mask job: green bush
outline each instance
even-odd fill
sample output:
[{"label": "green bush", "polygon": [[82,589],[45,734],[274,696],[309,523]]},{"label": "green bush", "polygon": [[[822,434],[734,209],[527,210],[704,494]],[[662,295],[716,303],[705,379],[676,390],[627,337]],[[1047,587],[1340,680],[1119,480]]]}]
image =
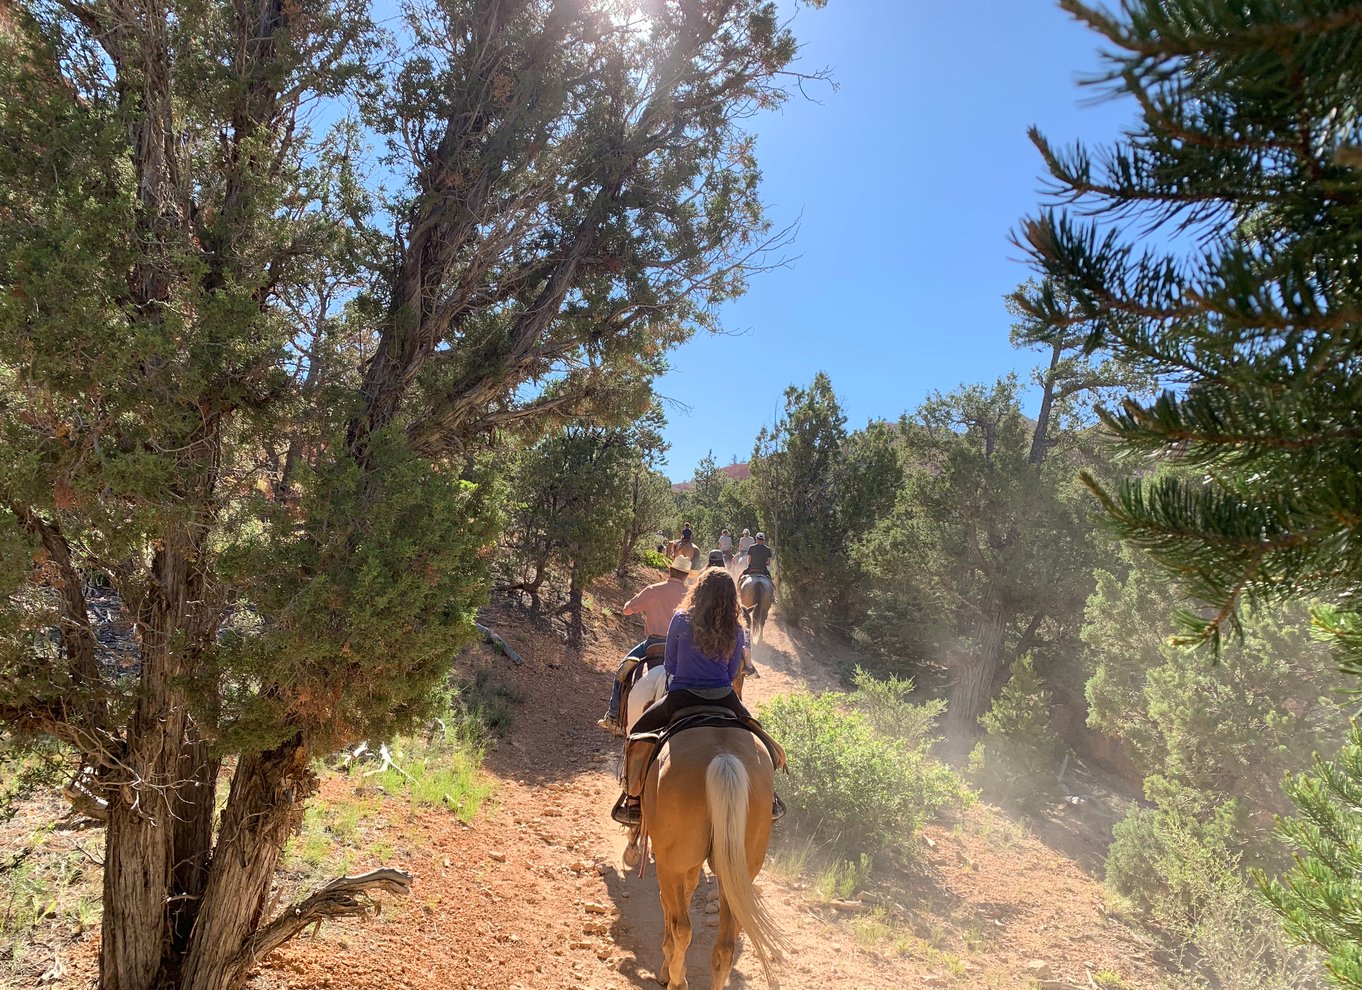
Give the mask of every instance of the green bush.
[{"label": "green bush", "polygon": [[1039,810],[1056,791],[1055,763],[1059,743],[1049,726],[1049,701],[1028,655],[1015,665],[1012,676],[990,709],[980,720],[986,732],[970,756],[968,771],[972,779],[991,797],[1014,803],[1029,811]]},{"label": "green bush", "polygon": [[944,699],[932,699],[918,705],[908,700],[915,687],[912,678],[902,678],[892,675],[881,681],[862,668],[856,667],[853,680],[855,690],[848,700],[852,706],[866,715],[878,732],[900,740],[913,748],[933,744],[936,724],[947,707]]},{"label": "green bush", "polygon": [[790,773],[777,784],[789,808],[788,824],[837,854],[854,860],[905,842],[920,825],[946,804],[967,802],[972,795],[950,770],[927,755],[926,743],[914,747],[877,730],[867,714],[848,709],[848,695],[831,693],[819,695],[778,696],[760,711],[765,725],[786,748]]},{"label": "green bush", "polygon": [[1243,802],[1231,801],[1206,815],[1191,812],[1185,794],[1180,800],[1161,807],[1136,809],[1114,827],[1114,839],[1107,858],[1107,885],[1147,916],[1175,946],[1191,949],[1199,971],[1212,985],[1270,990],[1318,990],[1325,985],[1317,952],[1293,946],[1274,915],[1245,879],[1239,852],[1244,825]]},{"label": "green bush", "polygon": [[665,570],[669,568],[669,562],[665,554],[658,552],[654,547],[639,547],[636,551],[636,556],[639,562],[647,566]]},{"label": "green bush", "polygon": [[1109,886],[1158,924],[1168,930],[1187,931],[1193,929],[1219,890],[1239,880],[1237,837],[1242,822],[1238,803],[1228,802],[1206,821],[1175,808],[1136,808],[1113,827],[1113,841],[1108,853],[1106,879]]}]

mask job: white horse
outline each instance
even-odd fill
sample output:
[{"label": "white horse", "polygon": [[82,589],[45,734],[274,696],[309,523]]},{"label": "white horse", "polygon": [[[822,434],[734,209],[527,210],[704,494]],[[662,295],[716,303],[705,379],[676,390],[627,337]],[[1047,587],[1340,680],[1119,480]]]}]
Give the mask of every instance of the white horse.
[{"label": "white horse", "polygon": [[660,663],[642,675],[634,684],[627,695],[626,731],[632,732],[634,725],[648,707],[662,699],[666,692],[666,672],[664,666]]}]

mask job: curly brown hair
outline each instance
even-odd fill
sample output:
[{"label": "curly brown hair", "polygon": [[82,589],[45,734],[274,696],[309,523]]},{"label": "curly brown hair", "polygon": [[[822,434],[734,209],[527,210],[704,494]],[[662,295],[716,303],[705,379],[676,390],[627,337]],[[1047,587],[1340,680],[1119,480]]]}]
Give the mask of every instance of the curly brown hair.
[{"label": "curly brown hair", "polygon": [[724,568],[710,567],[704,570],[677,610],[688,615],[691,626],[693,643],[706,659],[727,660],[731,657],[739,639],[740,623],[737,589],[734,580]]}]

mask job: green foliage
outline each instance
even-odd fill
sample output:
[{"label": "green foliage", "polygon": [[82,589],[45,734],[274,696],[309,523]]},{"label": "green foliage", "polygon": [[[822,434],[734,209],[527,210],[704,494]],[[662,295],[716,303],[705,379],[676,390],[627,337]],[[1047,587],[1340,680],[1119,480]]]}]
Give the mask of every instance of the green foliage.
[{"label": "green foliage", "polygon": [[[1340,681],[1328,644],[1314,636],[1305,606],[1259,611],[1246,618],[1242,640],[1227,645],[1220,664],[1211,663],[1206,656],[1171,644],[1176,593],[1162,575],[1127,550],[1113,562],[1125,568],[1124,580],[1109,571],[1099,571],[1082,632],[1092,676],[1087,685],[1090,725],[1125,742],[1144,775],[1146,796],[1162,805],[1166,795],[1185,803],[1192,794],[1209,810],[1229,798],[1243,798],[1254,812],[1285,813],[1290,807],[1281,790],[1282,777],[1308,767],[1313,752],[1331,750],[1346,721],[1335,694]],[[1265,829],[1245,832],[1235,847],[1253,859],[1267,851]]]},{"label": "green foliage", "polygon": [[1332,762],[1317,758],[1313,771],[1297,776],[1287,787],[1300,816],[1281,820],[1279,830],[1296,854],[1296,865],[1279,881],[1259,875],[1259,883],[1269,902],[1284,920],[1288,933],[1301,944],[1317,946],[1326,956],[1328,971],[1333,982],[1344,987],[1362,988],[1362,826],[1357,809],[1362,806],[1362,732],[1354,725],[1346,745]]},{"label": "green foliage", "polygon": [[685,522],[691,523],[697,545],[706,550],[716,548],[722,529],[728,528],[733,539],[735,552],[743,528],[748,528],[754,534],[762,529],[751,479],[737,480],[719,468],[711,451],[697,464],[689,489],[678,493],[676,499],[677,512],[675,518],[678,524]]},{"label": "green foliage", "polygon": [[852,552],[855,540],[892,506],[899,470],[887,427],[872,423],[862,431],[848,435],[843,412],[827,375],[820,371],[807,389],[787,388],[783,416],[774,427],[760,431],[752,459],[752,493],[777,557],[783,608],[794,619],[849,631],[861,574],[859,558]]},{"label": "green foliage", "polygon": [[846,695],[827,693],[820,695],[778,696],[760,711],[763,723],[787,750],[789,773],[779,786],[788,807],[790,826],[843,856],[874,855],[887,848],[901,849],[919,826],[946,805],[968,801],[968,791],[949,769],[929,757],[925,742],[915,746],[878,732],[867,715],[849,709]]},{"label": "green foliage", "polygon": [[1157,809],[1137,808],[1115,826],[1106,865],[1107,884],[1160,925],[1186,933],[1193,932],[1202,914],[1209,909],[1223,888],[1241,885],[1238,834],[1244,823],[1242,807],[1227,803],[1206,821],[1173,806]]},{"label": "green foliage", "polygon": [[620,538],[633,514],[630,498],[632,472],[639,456],[627,428],[578,425],[562,428],[523,453],[511,484],[514,505],[510,536],[514,563],[522,572],[525,586],[536,591],[552,566],[572,575],[572,586],[578,589],[615,568],[619,564]]},{"label": "green foliage", "polygon": [[[1074,478],[1079,463],[1102,464],[1103,453],[1092,435],[1061,425],[1078,421],[1076,411],[1066,419],[1055,412],[1048,427],[1029,422],[1020,409],[1017,380],[1008,377],[989,386],[971,386],[930,398],[897,425],[895,443],[903,474],[892,509],[857,543],[856,555],[867,572],[862,638],[876,645],[892,664],[925,660],[949,666],[955,685],[947,718],[947,737],[959,745],[971,740],[992,693],[1018,655],[1031,652],[1041,676],[1063,681],[1075,672],[1078,622],[1101,552],[1090,504]],[[1070,392],[1066,409],[1078,401]]]},{"label": "green foliage", "polygon": [[[1318,625],[1333,635],[1347,669],[1362,670],[1357,603],[1362,550],[1355,537],[1362,508],[1356,411],[1362,403],[1358,363],[1358,240],[1355,59],[1358,28],[1340,3],[1311,7],[1213,2],[1194,5],[1135,0],[1114,12],[1072,0],[1064,5],[1107,41],[1108,86],[1142,109],[1125,140],[1094,155],[1081,145],[1063,153],[1032,133],[1053,178],[1054,198],[1089,217],[1120,216],[1119,226],[1050,209],[1024,224],[1018,236],[1049,279],[1024,305],[1038,319],[1059,322],[1070,301],[1091,327],[1089,341],[1171,386],[1151,401],[1129,400],[1102,416],[1128,456],[1190,470],[1148,474],[1111,486],[1089,479],[1121,536],[1147,551],[1203,608],[1178,614],[1183,641],[1222,647],[1226,629],[1242,637],[1245,620],[1284,602],[1323,601]],[[1335,980],[1356,986],[1359,932],[1347,906],[1322,902],[1288,886],[1273,901],[1299,938],[1327,948]],[[1238,685],[1217,684],[1217,707],[1237,707],[1218,732],[1165,705],[1164,712],[1222,746],[1253,754],[1252,734],[1261,731],[1272,749],[1277,726],[1252,718],[1262,664]],[[1192,751],[1173,746],[1168,763],[1185,777],[1205,776]],[[1136,693],[1118,674],[1102,687],[1111,700]],[[1338,845],[1355,860],[1362,850],[1358,836],[1343,834]],[[1297,787],[1296,799],[1321,808],[1319,796]],[[1257,767],[1230,764],[1231,776],[1248,777]],[[1141,246],[1132,231],[1157,238]]]},{"label": "green foliage", "polygon": [[1107,864],[1107,883],[1154,922],[1167,939],[1190,950],[1199,970],[1214,986],[1262,988],[1266,990],[1315,990],[1322,986],[1318,956],[1293,946],[1243,875],[1238,851],[1244,820],[1241,807],[1231,803],[1209,818],[1166,805],[1156,809],[1137,809],[1115,827]]},{"label": "green foliage", "polygon": [[670,480],[658,469],[662,458],[669,446],[661,437],[665,419],[659,404],[655,401],[648,413],[633,425],[630,431],[630,445],[635,452],[628,482],[628,518],[621,541],[617,571],[622,574],[631,560],[674,515],[676,504]]},{"label": "green foliage", "polygon": [[[1025,308],[1039,319],[1059,318],[1061,294],[1092,324],[1089,342],[1171,385],[1151,401],[1127,401],[1102,417],[1130,456],[1182,463],[1196,471],[1130,479],[1114,487],[1091,482],[1123,537],[1153,554],[1206,609],[1180,613],[1184,638],[1218,645],[1224,629],[1238,630],[1239,609],[1309,597],[1356,614],[1362,547],[1353,537],[1362,504],[1356,469],[1362,450],[1354,414],[1362,404],[1358,359],[1358,244],[1362,229],[1352,189],[1359,183],[1352,49],[1358,30],[1339,3],[1308,7],[1217,2],[1189,6],[1144,0],[1124,4],[1119,14],[1071,0],[1064,5],[1106,41],[1110,90],[1133,95],[1143,111],[1125,140],[1095,156],[1082,146],[1061,152],[1033,131],[1059,203],[1076,202],[1085,216],[1120,215],[1120,229],[1051,209],[1026,222],[1016,235],[1051,281],[1026,299]],[[1159,236],[1142,246],[1132,231]]]},{"label": "green foliage", "polygon": [[969,773],[987,795],[1014,802],[1030,811],[1039,811],[1056,792],[1056,768],[1059,742],[1050,727],[1050,699],[1037,676],[1032,659],[1028,656],[1013,664],[1011,677],[981,721],[985,733],[973,750],[969,763]]},{"label": "green foliage", "polygon": [[946,707],[942,699],[931,699],[917,704],[909,700],[915,689],[914,683],[911,679],[890,675],[882,679],[857,666],[853,676],[854,691],[847,696],[848,704],[866,715],[874,729],[881,734],[897,739],[914,749],[933,744],[937,724]]},{"label": "green foliage", "polygon": [[1145,777],[1144,790],[1154,807],[1135,810],[1117,825],[1107,864],[1107,882],[1160,927],[1193,946],[1228,986],[1313,987],[1314,962],[1290,948],[1271,914],[1256,900],[1242,873],[1245,866],[1279,867],[1282,856],[1265,825],[1270,814],[1290,808],[1281,786],[1283,775],[1308,765],[1313,750],[1330,746],[1345,718],[1331,692],[1339,679],[1328,647],[1313,636],[1304,606],[1266,610],[1246,617],[1243,639],[1227,645],[1220,663],[1171,642],[1176,592],[1157,570],[1127,548],[1110,563],[1118,573],[1099,571],[1082,634],[1093,673],[1087,685],[1090,725],[1122,740]]},{"label": "green foliage", "polygon": [[289,527],[285,510],[260,494],[243,499],[233,512],[255,517],[221,553],[221,572],[253,612],[272,617],[272,622],[245,635],[228,635],[201,676],[221,678],[221,692],[200,695],[218,721],[218,742],[225,752],[273,746],[302,723],[325,752],[352,738],[387,738],[436,714],[437,688],[449,675],[449,660],[474,636],[473,617],[488,593],[486,572],[470,566],[500,529],[501,486],[493,478],[477,481],[451,477],[396,445],[379,444],[376,437],[370,448],[371,463],[387,480],[380,494],[367,492],[358,466],[344,463],[307,486],[306,511],[324,520],[333,512],[350,523],[345,531],[301,533]]},{"label": "green foliage", "polygon": [[640,547],[636,553],[636,559],[644,565],[662,570],[666,570],[669,566],[669,561],[665,554],[658,551],[652,547]]}]

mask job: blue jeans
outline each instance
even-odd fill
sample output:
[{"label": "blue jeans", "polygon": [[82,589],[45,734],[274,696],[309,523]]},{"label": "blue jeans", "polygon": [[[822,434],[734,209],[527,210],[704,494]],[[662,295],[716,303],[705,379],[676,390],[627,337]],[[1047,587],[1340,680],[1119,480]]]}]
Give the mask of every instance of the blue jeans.
[{"label": "blue jeans", "polygon": [[611,697],[606,718],[618,719],[622,693],[622,687],[621,674],[627,665],[644,659],[649,647],[656,644],[665,642],[665,637],[650,636],[636,646],[627,654],[621,663],[613,680]]}]

